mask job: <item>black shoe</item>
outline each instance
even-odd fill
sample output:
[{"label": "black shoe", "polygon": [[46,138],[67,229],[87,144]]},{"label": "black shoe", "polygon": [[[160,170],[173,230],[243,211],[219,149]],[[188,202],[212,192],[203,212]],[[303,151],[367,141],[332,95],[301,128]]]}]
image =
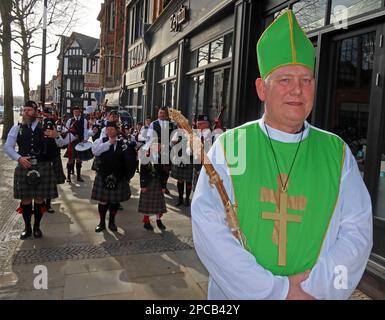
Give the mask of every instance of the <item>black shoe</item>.
[{"label": "black shoe", "polygon": [[99,233],[100,232],[104,230],[105,230],[105,223],[99,223],[95,229],[95,232]]},{"label": "black shoe", "polygon": [[70,176],[66,179],[66,182],[71,183],[72,182]]},{"label": "black shoe", "polygon": [[27,230],[27,229],[25,230],[21,233],[20,238],[22,240],[24,240],[28,238],[32,235],[32,230]]},{"label": "black shoe", "polygon": [[81,176],[78,176],[77,179],[78,182],[84,182],[84,181]]},{"label": "black shoe", "polygon": [[116,223],[109,222],[108,226],[109,230],[116,232],[118,230],[116,225],[114,224]]},{"label": "black shoe", "polygon": [[164,230],[166,230],[166,226],[164,225],[160,219],[158,220],[156,220],[157,225],[159,229]]},{"label": "black shoe", "polygon": [[39,227],[35,227],[34,226],[33,231],[34,238],[41,238],[43,235]]},{"label": "black shoe", "polygon": [[165,194],[166,194],[170,195],[170,191],[166,188],[165,190]]},{"label": "black shoe", "polygon": [[150,224],[152,223],[144,223],[143,227],[148,230],[149,230],[153,231],[154,229],[154,227]]},{"label": "black shoe", "polygon": [[184,207],[185,205],[185,207],[189,207],[190,205],[190,200],[189,199],[185,199]]},{"label": "black shoe", "polygon": [[183,204],[183,199],[179,199],[177,203],[176,202],[175,206],[179,206]]},{"label": "black shoe", "polygon": [[55,212],[55,210],[51,207],[48,208],[48,213],[52,213],[51,214]]}]

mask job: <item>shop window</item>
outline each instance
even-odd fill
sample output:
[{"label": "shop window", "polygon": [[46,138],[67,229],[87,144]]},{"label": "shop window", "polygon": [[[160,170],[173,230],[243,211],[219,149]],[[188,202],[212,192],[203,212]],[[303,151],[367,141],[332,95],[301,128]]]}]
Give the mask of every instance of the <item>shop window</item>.
[{"label": "shop window", "polygon": [[[293,4],[292,10],[296,17],[298,22],[303,29],[307,32],[325,26],[325,19],[327,4],[328,0],[302,0]],[[271,16],[266,19],[266,28],[273,22],[273,18],[277,18],[281,14],[287,11],[287,7],[275,13],[273,17]]]},{"label": "shop window", "polygon": [[331,0],[331,8],[330,23],[336,23],[345,19],[364,13],[375,10],[381,7],[383,1],[379,0]]},{"label": "shop window", "polygon": [[193,50],[195,51],[191,52],[190,61],[190,69],[193,69],[197,67],[198,54],[198,50]]},{"label": "shop window", "polygon": [[383,130],[382,141],[380,149],[381,150],[380,161],[379,179],[378,186],[378,193],[376,199],[375,212],[374,210],[375,215],[384,219],[385,219],[385,127]]},{"label": "shop window", "polygon": [[175,60],[173,61],[169,64],[169,76],[172,77],[176,75],[176,62]]},{"label": "shop window", "polygon": [[223,38],[221,38],[211,42],[210,47],[210,63],[214,63],[220,61],[223,57]]},{"label": "shop window", "polygon": [[164,72],[163,77],[164,79],[169,77],[169,64],[166,64],[164,67]]},{"label": "shop window", "polygon": [[309,31],[325,26],[325,17],[327,4],[327,0],[316,0],[318,1],[310,0],[303,0],[298,2],[293,5],[293,10],[299,23],[305,31]]},{"label": "shop window", "polygon": [[199,47],[198,54],[198,67],[200,67],[208,64],[209,62],[209,51],[210,45],[208,44],[204,46],[200,48]]},{"label": "shop window", "polygon": [[161,101],[162,101],[161,105],[162,107],[166,107],[167,105],[167,83],[165,83],[161,85]]},{"label": "shop window", "polygon": [[341,40],[336,43],[338,55],[334,78],[334,84],[331,106],[331,120],[330,128],[336,133],[348,144],[357,161],[360,170],[363,175],[365,164],[368,126],[370,107],[370,96],[373,67],[373,58],[375,46],[375,32],[372,32]]},{"label": "shop window", "polygon": [[191,89],[189,90],[190,94],[189,100],[191,105],[190,111],[191,110],[192,110],[194,114],[204,113],[204,86],[205,78],[203,74],[202,75],[198,75],[191,78]]},{"label": "shop window", "polygon": [[171,81],[170,84],[170,96],[171,100],[170,103],[170,107],[175,108],[176,106],[176,81]]},{"label": "shop window", "polygon": [[224,36],[224,53],[223,58],[231,57],[232,55],[232,48],[233,34],[231,33]]}]

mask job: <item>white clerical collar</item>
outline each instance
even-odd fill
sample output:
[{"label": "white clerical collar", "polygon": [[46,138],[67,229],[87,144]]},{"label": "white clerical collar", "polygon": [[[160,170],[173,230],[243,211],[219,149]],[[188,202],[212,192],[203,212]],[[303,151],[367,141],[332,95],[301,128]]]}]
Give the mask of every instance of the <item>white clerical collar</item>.
[{"label": "white clerical collar", "polygon": [[[273,128],[269,126],[266,124],[271,139],[283,142],[290,143],[297,143],[299,140],[301,136],[301,132],[293,134],[284,132]],[[302,140],[304,140],[308,135],[310,126],[308,122],[306,120],[304,123],[305,128],[303,133]],[[266,134],[264,119],[262,118],[258,120],[258,123],[262,131]]]}]

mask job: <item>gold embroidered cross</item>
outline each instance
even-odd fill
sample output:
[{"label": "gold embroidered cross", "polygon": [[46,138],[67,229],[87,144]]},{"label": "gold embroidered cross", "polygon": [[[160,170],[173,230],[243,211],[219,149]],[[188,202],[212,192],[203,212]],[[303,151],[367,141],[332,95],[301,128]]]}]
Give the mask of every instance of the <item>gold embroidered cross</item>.
[{"label": "gold embroidered cross", "polygon": [[283,191],[282,181],[286,181],[288,176],[282,172],[281,177],[278,175],[277,179],[278,185],[278,192],[264,187],[261,188],[261,202],[268,202],[276,204],[277,210],[276,212],[262,212],[262,219],[267,220],[275,220],[272,237],[272,241],[274,244],[278,244],[278,266],[286,266],[286,255],[287,233],[287,222],[295,222],[299,223],[302,222],[302,216],[292,214],[288,214],[287,210],[288,208],[300,211],[304,211],[307,201],[306,196],[289,196],[287,192],[289,184],[287,180],[285,191]]}]

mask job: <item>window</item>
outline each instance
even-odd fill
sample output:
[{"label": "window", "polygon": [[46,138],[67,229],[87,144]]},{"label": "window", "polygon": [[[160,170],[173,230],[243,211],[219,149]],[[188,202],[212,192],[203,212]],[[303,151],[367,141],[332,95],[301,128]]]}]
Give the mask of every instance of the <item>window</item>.
[{"label": "window", "polygon": [[219,61],[223,58],[223,38],[221,38],[212,42],[211,43],[210,58],[209,62],[212,63]]},{"label": "window", "polygon": [[335,84],[332,95],[330,117],[330,126],[331,130],[340,136],[349,146],[358,163],[358,167],[363,175],[364,171],[367,141],[367,134],[370,110],[370,102],[371,82],[373,70],[373,58],[375,47],[375,32],[371,32],[341,40],[336,43],[338,58],[336,67],[334,69]]},{"label": "window", "polygon": [[[299,23],[303,29],[307,32],[321,27],[325,25],[325,21],[326,9],[328,0],[302,0],[295,3],[292,9]],[[286,12],[287,8],[282,10],[274,14],[274,18],[278,17],[281,13]],[[271,22],[272,16],[271,19],[267,19],[266,29]]]},{"label": "window", "polygon": [[83,79],[78,77],[73,77],[75,78],[71,78],[71,91],[76,92],[84,91],[83,90]]},{"label": "window", "polygon": [[131,7],[130,12],[127,16],[127,22],[128,26],[130,26],[131,33],[130,37],[129,44],[133,44],[136,40],[142,37],[144,33],[144,25],[147,20],[148,11],[148,7],[145,2],[147,2],[142,0],[136,3]]},{"label": "window", "polygon": [[166,64],[164,67],[164,73],[163,78],[168,78],[169,76],[169,64]]},{"label": "window", "polygon": [[177,60],[175,60],[171,62],[166,64],[162,67],[162,79],[166,79],[171,77],[175,77],[176,75],[176,64]]},{"label": "window", "polygon": [[374,210],[375,215],[384,219],[385,219],[385,129],[383,129],[383,134],[382,143],[380,148],[381,152],[380,159],[379,178],[378,185],[376,201],[375,206],[375,212]]},{"label": "window", "polygon": [[231,57],[232,55],[232,43],[233,37],[232,33],[231,33],[224,36],[224,53],[223,58]]},{"label": "window", "polygon": [[210,45],[208,44],[204,46],[200,48],[199,47],[198,54],[198,67],[200,67],[208,64],[209,62],[209,51]]},{"label": "window", "polygon": [[171,96],[170,107],[175,108],[176,106],[176,81],[171,81],[170,84],[170,92],[171,90],[170,94]]},{"label": "window", "polygon": [[140,43],[134,47],[132,47],[128,53],[128,61],[130,68],[133,68],[145,62],[147,53],[143,43]]},{"label": "window", "polygon": [[113,69],[113,50],[109,50],[108,52],[108,56],[106,60],[107,77],[112,77]]},{"label": "window", "polygon": [[198,54],[198,50],[194,50],[196,51],[191,52],[190,61],[190,69],[193,69],[197,67]]},{"label": "window", "polygon": [[210,63],[214,63],[219,61],[227,57],[231,57],[232,53],[232,34],[229,34],[224,37],[215,40],[208,44],[207,44],[192,52],[190,65],[191,69],[204,66]]},{"label": "window", "polygon": [[109,31],[114,31],[115,27],[115,3],[113,0],[110,4],[110,8],[109,25]]},{"label": "window", "polygon": [[192,104],[190,109],[192,110],[194,114],[204,113],[204,86],[205,78],[203,74],[202,75],[198,75],[191,78],[191,89],[189,90],[190,94],[190,96],[189,100]]},{"label": "window", "polygon": [[176,75],[176,60],[172,61],[169,65],[169,76],[171,77]]},{"label": "window", "polygon": [[330,23],[337,23],[342,20],[351,17],[380,8],[382,0],[331,0],[331,8]]},{"label": "window", "polygon": [[71,69],[82,69],[82,58],[80,57],[70,57],[68,61],[68,68]]},{"label": "window", "polygon": [[167,83],[163,83],[162,86],[161,94],[161,98],[162,104],[161,102],[162,107],[168,106],[167,105]]},{"label": "window", "polygon": [[296,15],[298,21],[305,31],[309,31],[321,27],[325,25],[325,15],[327,3],[327,0],[316,0],[318,1],[310,0],[304,0],[298,2],[293,5],[293,11]]}]

